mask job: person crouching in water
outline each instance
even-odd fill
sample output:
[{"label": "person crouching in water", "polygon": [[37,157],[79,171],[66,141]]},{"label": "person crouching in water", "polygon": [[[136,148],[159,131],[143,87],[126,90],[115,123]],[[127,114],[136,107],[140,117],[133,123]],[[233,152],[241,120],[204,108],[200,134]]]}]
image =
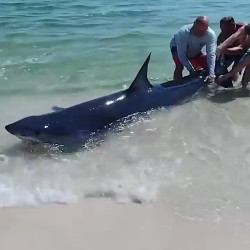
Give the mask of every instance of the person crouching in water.
[{"label": "person crouching in water", "polygon": [[[206,79],[207,82],[213,82],[215,77],[214,68],[215,70],[215,61],[216,41],[216,37],[215,33],[209,26],[208,18],[205,16],[200,16],[196,18],[193,24],[185,25],[175,34],[170,43],[170,47],[173,59],[175,63],[174,80],[178,82],[182,80],[182,73],[185,66],[191,75],[194,74],[196,70],[203,69],[208,69],[208,75]],[[202,49],[205,45],[206,49],[206,54],[202,53]]]},{"label": "person crouching in water", "polygon": [[218,77],[216,81],[218,84],[222,85],[224,82],[233,77],[240,72],[245,68],[245,71],[242,80],[242,84],[248,83],[250,80],[250,50],[249,52],[250,44],[250,24],[246,24],[248,25],[244,25],[240,28],[233,34],[227,39],[217,47],[216,54],[217,58],[218,58],[226,52],[228,48],[229,48],[235,43],[240,40],[240,44],[244,50],[245,51],[247,51],[244,55],[240,62],[236,65],[227,73]]},{"label": "person crouching in water", "polygon": [[[246,52],[242,45],[242,42],[238,38],[232,45],[225,49],[216,62],[215,73],[217,75],[219,75],[224,74],[228,72],[227,68],[233,64],[232,68],[233,67],[235,67],[243,57]],[[217,47],[221,44],[245,25],[247,24],[242,22],[235,23],[235,21],[233,17],[229,16],[227,17],[223,17],[220,21],[220,27],[221,31],[217,39]],[[237,81],[239,74],[237,74],[230,79],[230,81],[224,82],[225,83],[221,86],[228,87],[233,87],[232,82],[233,81]]]}]

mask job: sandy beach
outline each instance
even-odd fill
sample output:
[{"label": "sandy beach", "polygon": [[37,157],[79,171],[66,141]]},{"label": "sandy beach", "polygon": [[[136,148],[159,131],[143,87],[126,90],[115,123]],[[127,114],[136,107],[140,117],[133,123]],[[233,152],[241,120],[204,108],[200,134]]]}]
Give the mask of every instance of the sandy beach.
[{"label": "sandy beach", "polygon": [[220,250],[224,249],[231,250],[235,249],[240,250],[249,249],[250,227],[241,223],[235,223],[229,220],[223,220],[219,222],[211,222],[186,219],[174,214],[164,204],[149,204],[145,205],[135,204],[117,204],[106,199],[100,200],[94,199],[75,204],[68,204],[46,205],[37,207],[15,208],[5,208],[0,210],[1,231],[0,234],[0,250],[7,250],[17,249],[22,250],[44,250],[89,249],[93,250],[106,249],[113,250],[117,249],[124,250],[126,249],[161,250],[169,249],[174,250],[179,250],[183,249],[188,250]]}]

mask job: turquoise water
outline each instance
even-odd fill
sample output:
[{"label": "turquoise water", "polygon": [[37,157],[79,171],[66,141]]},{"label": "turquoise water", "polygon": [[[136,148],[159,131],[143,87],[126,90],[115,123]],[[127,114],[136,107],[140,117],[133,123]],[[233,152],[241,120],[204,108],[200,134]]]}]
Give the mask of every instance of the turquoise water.
[{"label": "turquoise water", "polygon": [[250,189],[250,155],[249,140],[250,120],[248,116],[250,102],[249,98],[230,98],[249,96],[243,93],[230,91],[220,103],[201,98],[171,110],[152,113],[150,120],[142,121],[127,128],[120,135],[111,135],[105,144],[92,150],[68,155],[62,155],[35,149],[27,150],[19,144],[19,140],[5,131],[4,125],[29,115],[47,113],[54,104],[65,107],[99,96],[128,87],[148,54],[152,52],[149,75],[152,82],[161,82],[172,77],[173,65],[169,49],[169,43],[172,36],[182,25],[192,22],[197,15],[209,15],[211,27],[218,33],[218,22],[222,16],[233,15],[238,21],[249,21],[249,1],[196,1],[192,0],[166,1],[161,0],[153,1],[112,1],[108,0],[42,1],[38,2],[25,0],[0,3],[0,115],[0,206],[13,206],[57,202],[70,202],[89,197],[108,197],[120,202],[145,202],[164,201],[176,211],[186,216],[211,216],[216,220],[233,213],[248,212],[250,207],[249,193]]},{"label": "turquoise water", "polygon": [[172,77],[173,64],[170,56],[169,43],[171,37],[182,25],[192,22],[197,15],[203,14],[209,16],[212,28],[218,31],[218,21],[224,15],[234,15],[237,20],[248,21],[248,1],[161,1],[150,1],[140,0],[136,2],[130,1],[78,1],[39,1],[8,1],[0,4],[0,25],[1,29],[0,46],[0,95],[46,95],[51,94],[85,92],[99,89],[103,90],[120,89],[125,85],[129,84],[149,52],[152,52],[152,59],[150,65],[150,76],[153,82],[167,79]]}]

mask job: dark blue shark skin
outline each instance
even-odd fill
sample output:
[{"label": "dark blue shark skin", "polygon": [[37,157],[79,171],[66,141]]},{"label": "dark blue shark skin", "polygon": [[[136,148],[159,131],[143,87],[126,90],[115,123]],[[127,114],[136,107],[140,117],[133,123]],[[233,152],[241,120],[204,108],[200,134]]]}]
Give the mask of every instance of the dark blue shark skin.
[{"label": "dark blue shark skin", "polygon": [[204,77],[199,76],[187,77],[179,84],[172,81],[160,84],[151,85],[147,77],[148,65],[150,59],[149,55],[129,88],[125,90],[109,95],[95,99],[64,109],[58,107],[54,107],[55,112],[50,113],[37,116],[31,116],[20,120],[5,127],[7,131],[23,140],[48,144],[53,144],[66,146],[77,145],[82,145],[94,134],[106,128],[111,124],[130,115],[148,111],[154,109],[176,105],[188,100],[204,85]]}]

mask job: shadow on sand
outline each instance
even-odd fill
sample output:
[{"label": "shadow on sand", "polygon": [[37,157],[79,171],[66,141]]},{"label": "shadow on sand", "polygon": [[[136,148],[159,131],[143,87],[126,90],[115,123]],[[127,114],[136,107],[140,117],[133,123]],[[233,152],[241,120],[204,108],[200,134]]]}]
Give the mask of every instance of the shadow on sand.
[{"label": "shadow on sand", "polygon": [[243,98],[250,97],[250,91],[247,87],[247,85],[238,86],[234,88],[226,88],[220,87],[216,85],[212,85],[214,86],[206,86],[201,90],[200,95],[201,97],[206,98],[215,103],[225,103],[233,101],[239,98]]}]

